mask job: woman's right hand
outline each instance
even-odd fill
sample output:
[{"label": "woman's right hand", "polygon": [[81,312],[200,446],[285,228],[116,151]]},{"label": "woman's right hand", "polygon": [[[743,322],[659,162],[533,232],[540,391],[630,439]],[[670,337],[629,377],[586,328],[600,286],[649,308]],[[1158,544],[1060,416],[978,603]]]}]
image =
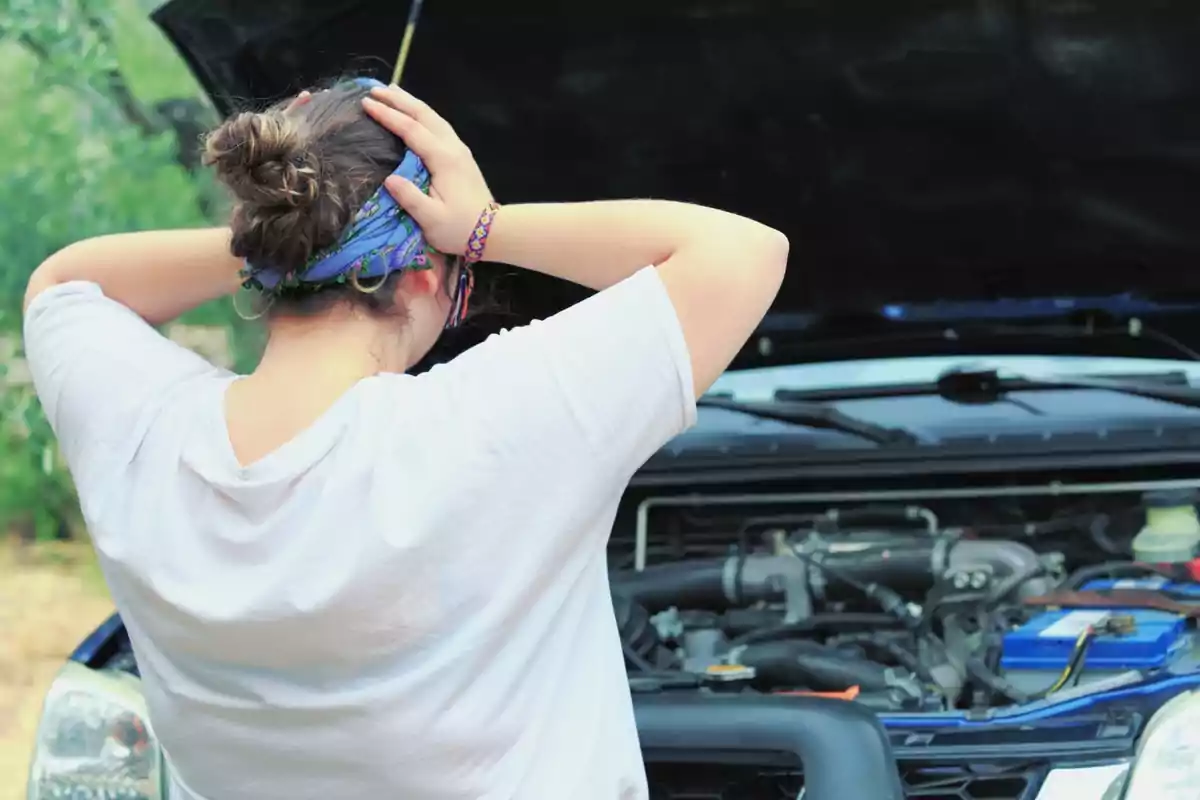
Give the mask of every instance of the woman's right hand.
[{"label": "woman's right hand", "polygon": [[428,196],[411,182],[394,175],[385,181],[385,187],[421,228],[428,243],[439,252],[456,255],[465,255],[470,237],[482,213],[494,201],[491,192],[470,150],[459,138],[452,126],[425,103],[396,86],[374,88],[364,102],[364,107],[369,116],[403,140],[407,146],[423,160],[431,175],[430,190]]}]

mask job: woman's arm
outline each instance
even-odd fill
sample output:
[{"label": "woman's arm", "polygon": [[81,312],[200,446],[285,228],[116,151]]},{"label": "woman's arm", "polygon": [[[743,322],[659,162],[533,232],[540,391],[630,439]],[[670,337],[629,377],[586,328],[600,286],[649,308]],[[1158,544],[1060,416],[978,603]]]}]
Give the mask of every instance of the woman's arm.
[{"label": "woman's arm", "polygon": [[[47,259],[31,276],[24,299],[25,310],[40,292],[55,285],[79,280],[97,283],[106,296],[121,303],[153,325],[165,323],[209,301],[235,293],[240,287],[242,261],[231,256],[231,234],[228,228],[146,232],[97,237],[70,245]],[[309,91],[302,91],[290,104],[288,111],[304,105],[312,99]]]},{"label": "woman's arm", "polygon": [[598,290],[607,288],[647,265],[661,266],[680,254],[717,260],[731,256],[742,262],[741,271],[761,265],[782,270],[788,243],[781,233],[749,219],[708,207],[658,200],[618,200],[584,203],[511,205],[499,209],[487,242],[486,258],[490,261],[506,263],[558,277]]},{"label": "woman's arm", "polygon": [[563,278],[596,289],[605,289],[648,265],[656,266],[678,316],[691,357],[695,394],[702,395],[727,367],[768,310],[781,285],[790,246],[784,234],[748,219],[711,208],[665,201],[629,200],[590,203],[505,206],[497,213],[485,252],[488,260],[507,263]]},{"label": "woman's arm", "polygon": [[[591,203],[505,206],[495,217],[484,255],[487,260],[499,261],[564,278],[597,289],[606,289],[648,265],[656,266],[681,325],[690,355],[695,393],[702,394],[730,363],[767,311],[782,282],[789,246],[785,235],[751,220],[710,208],[663,201],[631,200]],[[430,167],[433,191],[427,196],[413,184],[393,176],[385,183],[396,199],[418,221],[430,242],[441,251],[463,253],[481,212],[493,199],[475,160],[447,121],[418,99],[397,87],[373,90],[364,107],[374,119],[400,137]]]},{"label": "woman's arm", "polygon": [[129,308],[154,326],[167,322],[206,302],[233,294],[240,286],[241,261],[230,254],[230,231],[226,228],[214,228],[132,233],[103,236],[75,243],[53,254],[35,270],[28,283],[25,299],[26,308],[39,293],[53,286],[73,281],[86,281],[98,284],[106,296]]}]

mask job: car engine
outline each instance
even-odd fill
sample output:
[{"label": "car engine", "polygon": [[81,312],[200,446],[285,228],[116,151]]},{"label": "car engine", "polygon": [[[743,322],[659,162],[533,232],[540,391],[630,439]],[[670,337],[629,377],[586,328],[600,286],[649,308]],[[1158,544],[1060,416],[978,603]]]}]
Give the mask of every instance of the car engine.
[{"label": "car engine", "polygon": [[1142,678],[1155,670],[1192,670],[1199,665],[1188,623],[1200,608],[1192,558],[1200,535],[1192,489],[1110,484],[1065,488],[1050,484],[835,495],[693,495],[642,498],[631,531],[615,530],[609,550],[613,602],[634,692],[652,692],[689,687],[711,692],[822,695],[851,700],[882,714],[969,712],[1064,698]]},{"label": "car engine", "polygon": [[[1200,688],[1200,656],[1194,633],[1200,606],[1196,480],[1027,481],[996,475],[986,484],[856,490],[843,483],[821,492],[674,493],[629,489],[608,545],[610,585],[652,800],[741,800],[861,797],[913,800],[1033,800],[1051,770],[1129,758],[1154,711],[1180,691]],[[86,666],[139,674],[127,633],[114,616]]]}]

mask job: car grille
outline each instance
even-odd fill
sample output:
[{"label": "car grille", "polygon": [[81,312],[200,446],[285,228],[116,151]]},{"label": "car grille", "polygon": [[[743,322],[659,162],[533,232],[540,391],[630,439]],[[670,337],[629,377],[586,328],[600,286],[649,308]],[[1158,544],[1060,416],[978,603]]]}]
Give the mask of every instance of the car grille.
[{"label": "car grille", "polygon": [[983,770],[960,767],[948,768],[927,767],[906,770],[902,775],[907,800],[1028,800],[1034,796],[1044,777],[1044,771],[1040,768],[1019,767],[1000,770]]},{"label": "car grille", "polygon": [[[798,771],[709,764],[651,764],[647,766],[651,800],[797,800],[803,787],[803,777]],[[1045,774],[1041,767],[1022,766],[1002,768],[968,767],[943,767],[926,765],[902,770],[906,800],[1032,800]]]}]

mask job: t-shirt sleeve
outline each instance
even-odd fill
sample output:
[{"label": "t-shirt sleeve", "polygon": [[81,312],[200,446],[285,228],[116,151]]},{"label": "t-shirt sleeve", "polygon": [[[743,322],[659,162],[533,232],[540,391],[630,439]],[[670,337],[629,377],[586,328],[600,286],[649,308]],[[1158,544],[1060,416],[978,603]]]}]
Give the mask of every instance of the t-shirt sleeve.
[{"label": "t-shirt sleeve", "polygon": [[628,479],[655,451],[695,422],[696,410],[690,357],[678,318],[656,268],[648,267],[548,319],[494,335],[441,369],[454,398],[451,405],[462,414],[476,444],[517,480],[538,480],[546,491],[609,483],[612,492],[620,492]]},{"label": "t-shirt sleeve", "polygon": [[141,439],[140,428],[156,400],[188,378],[214,372],[218,369],[195,353],[167,339],[130,309],[106,296],[98,285],[88,282],[70,282],[48,288],[36,296],[27,309],[24,321],[24,349],[33,384],[50,423],[78,483],[84,476],[79,473],[100,469],[100,461],[120,457]]}]

